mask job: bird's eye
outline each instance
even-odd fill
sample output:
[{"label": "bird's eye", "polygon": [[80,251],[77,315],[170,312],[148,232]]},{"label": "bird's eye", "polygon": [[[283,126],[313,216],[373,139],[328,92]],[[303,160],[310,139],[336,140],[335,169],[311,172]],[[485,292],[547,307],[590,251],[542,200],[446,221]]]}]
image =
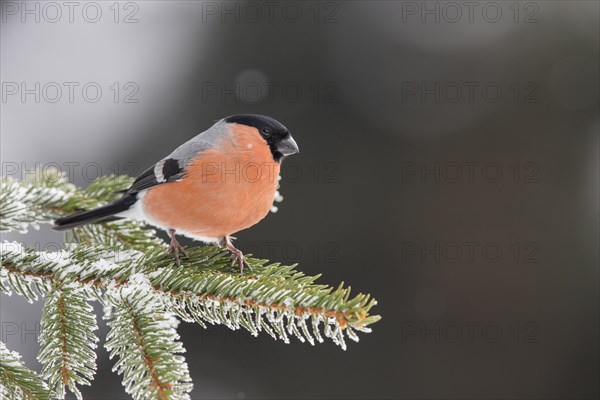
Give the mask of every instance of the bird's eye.
[{"label": "bird's eye", "polygon": [[271,135],[271,131],[267,128],[263,128],[262,131],[262,136],[266,138],[269,138]]}]

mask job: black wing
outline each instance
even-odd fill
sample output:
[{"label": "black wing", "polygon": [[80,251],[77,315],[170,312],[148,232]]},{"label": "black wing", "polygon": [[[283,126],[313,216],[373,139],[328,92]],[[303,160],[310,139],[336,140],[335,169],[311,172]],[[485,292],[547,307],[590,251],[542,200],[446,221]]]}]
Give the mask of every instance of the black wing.
[{"label": "black wing", "polygon": [[146,170],[140,175],[136,179],[130,188],[125,192],[130,194],[137,193],[146,189],[162,184],[178,180],[182,178],[184,174],[184,169],[180,166],[178,161],[172,158],[168,158],[160,161],[156,164]]}]

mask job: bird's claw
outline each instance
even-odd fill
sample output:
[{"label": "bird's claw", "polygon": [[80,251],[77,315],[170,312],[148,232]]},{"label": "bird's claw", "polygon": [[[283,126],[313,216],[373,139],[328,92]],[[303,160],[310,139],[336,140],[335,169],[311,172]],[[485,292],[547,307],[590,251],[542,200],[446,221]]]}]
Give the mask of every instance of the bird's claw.
[{"label": "bird's claw", "polygon": [[252,268],[245,258],[242,252],[233,245],[231,240],[236,238],[229,236],[223,236],[217,243],[218,245],[226,247],[231,253],[232,262],[230,267],[235,271],[237,263],[239,266],[239,270],[241,275],[243,275],[244,268],[246,268],[252,272],[253,272]]},{"label": "bird's claw", "polygon": [[173,253],[175,257],[176,265],[179,267],[181,264],[180,259],[180,255],[178,254],[182,253],[184,256],[189,257],[188,253],[182,245],[176,240],[175,235],[175,231],[173,230],[169,232],[170,234],[171,239],[170,244],[167,250],[167,254],[169,254]]},{"label": "bird's claw", "polygon": [[241,275],[243,275],[244,268],[246,268],[252,272],[253,272],[252,268],[249,263],[245,260],[243,253],[239,250],[235,248],[232,249],[230,248],[232,260],[231,266],[235,271],[236,267],[236,264],[239,264],[239,270]]}]

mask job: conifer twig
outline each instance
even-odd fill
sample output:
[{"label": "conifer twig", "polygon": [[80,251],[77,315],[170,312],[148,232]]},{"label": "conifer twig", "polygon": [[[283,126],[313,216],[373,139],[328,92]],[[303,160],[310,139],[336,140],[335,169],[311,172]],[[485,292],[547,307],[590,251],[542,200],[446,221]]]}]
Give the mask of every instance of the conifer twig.
[{"label": "conifer twig", "polygon": [[[342,284],[335,288],[315,282],[320,276],[307,276],[296,270],[296,265],[286,266],[248,257],[253,273],[244,276],[230,270],[230,254],[214,246],[199,246],[188,249],[189,257],[183,259],[181,267],[176,267],[173,258],[165,252],[166,244],[155,232],[134,221],[123,220],[81,227],[74,230],[65,249],[57,252],[35,251],[16,242],[1,243],[0,291],[8,294],[14,292],[33,302],[41,296],[46,298],[42,322],[40,360],[44,366],[43,374],[53,395],[63,399],[66,387],[81,398],[77,385],[90,383],[95,371],[95,321],[89,301],[100,300],[110,312],[106,317],[111,328],[106,345],[113,357],[119,357],[113,369],[123,376],[123,386],[134,399],[158,398],[171,399],[186,399],[192,387],[186,362],[181,354],[184,350],[176,334],[177,318],[202,325],[221,324],[235,330],[244,328],[254,335],[264,332],[287,343],[291,336],[313,344],[328,338],[345,350],[347,337],[358,342],[357,331],[370,332],[369,325],[377,321],[380,316],[368,314],[376,302],[367,295],[359,294],[351,297],[349,288]],[[21,182],[3,178],[0,200],[0,231],[25,230],[32,225],[48,222],[57,216],[98,205],[112,200],[132,182],[130,178],[113,176],[98,179],[85,190],[77,190],[68,183],[63,175],[57,173],[53,176]]]},{"label": "conifer twig", "polygon": [[34,371],[29,370],[22,362],[18,353],[8,350],[3,342],[0,342],[0,399],[7,399],[48,400],[50,393],[47,386]]}]

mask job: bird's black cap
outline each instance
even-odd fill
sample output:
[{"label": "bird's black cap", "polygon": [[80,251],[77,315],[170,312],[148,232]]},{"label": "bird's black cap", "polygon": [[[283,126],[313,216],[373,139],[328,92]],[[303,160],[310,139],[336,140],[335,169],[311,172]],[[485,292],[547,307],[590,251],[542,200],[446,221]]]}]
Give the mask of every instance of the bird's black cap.
[{"label": "bird's black cap", "polygon": [[225,118],[225,122],[232,123],[236,123],[254,127],[260,131],[266,128],[274,132],[284,132],[289,134],[288,129],[282,124],[278,121],[273,118],[264,115],[252,114],[237,114]]}]

